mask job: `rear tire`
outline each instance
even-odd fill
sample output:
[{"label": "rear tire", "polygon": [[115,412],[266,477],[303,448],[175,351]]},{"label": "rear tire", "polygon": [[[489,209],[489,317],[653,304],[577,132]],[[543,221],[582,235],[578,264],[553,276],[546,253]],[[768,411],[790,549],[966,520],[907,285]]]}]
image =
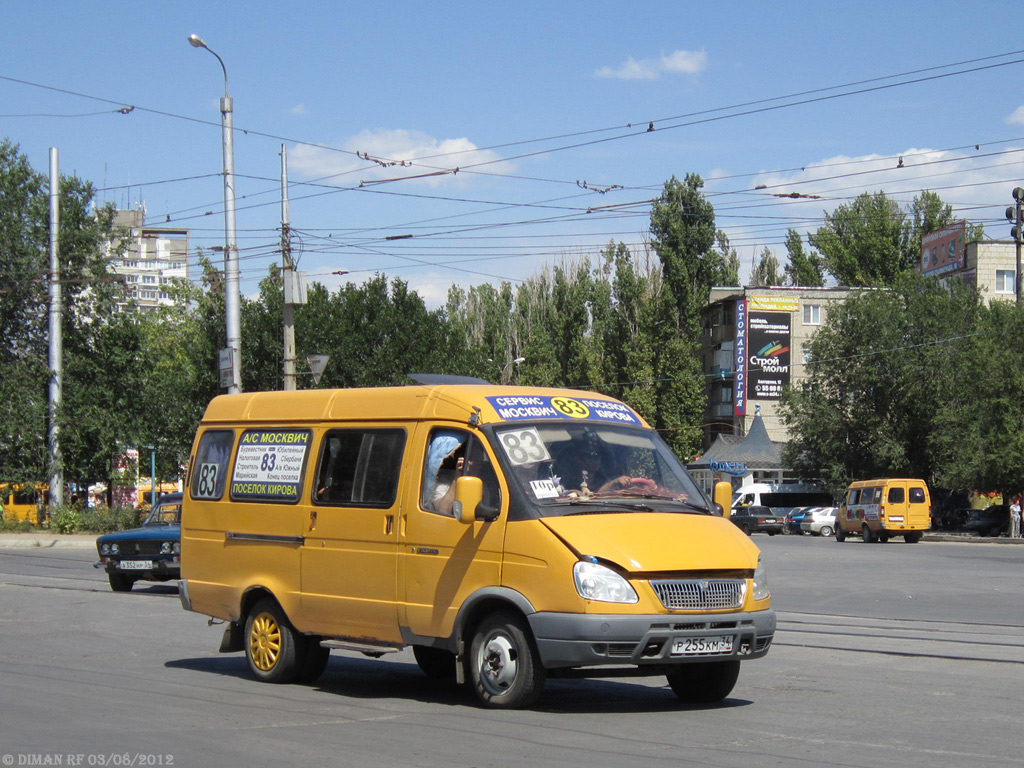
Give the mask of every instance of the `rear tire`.
[{"label": "rear tire", "polygon": [[833,530],[830,526],[826,525],[820,529],[820,536],[825,537],[829,537],[833,535]]},{"label": "rear tire", "polygon": [[680,700],[689,703],[714,703],[725,699],[733,689],[738,678],[740,662],[736,660],[718,662],[705,662],[680,665],[666,675],[670,687]]},{"label": "rear tire", "polygon": [[246,619],[245,630],[245,651],[250,670],[258,681],[277,684],[294,682],[298,677],[305,660],[306,640],[292,628],[281,608],[272,599],[263,599],[257,603]]},{"label": "rear tire", "polygon": [[914,544],[919,542],[923,537],[923,532],[919,531],[915,531],[904,535],[904,539],[906,543]]},{"label": "rear tire", "polygon": [[127,592],[131,591],[135,580],[129,575],[121,573],[108,573],[108,579],[111,590],[115,592]]}]

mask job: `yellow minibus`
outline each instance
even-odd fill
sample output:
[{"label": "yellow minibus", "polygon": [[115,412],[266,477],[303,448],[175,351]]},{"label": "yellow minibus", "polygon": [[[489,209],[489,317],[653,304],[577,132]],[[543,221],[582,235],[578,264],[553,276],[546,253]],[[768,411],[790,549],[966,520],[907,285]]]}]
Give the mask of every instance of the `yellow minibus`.
[{"label": "yellow minibus", "polygon": [[418,386],[224,395],[211,400],[195,436],[183,502],[180,597],[184,608],[227,622],[220,650],[245,653],[252,676],[264,682],[310,682],[322,675],[331,649],[361,652],[375,657],[409,647],[425,675],[468,682],[483,705],[498,708],[528,707],[540,697],[548,674],[603,675],[664,675],[679,699],[694,702],[718,702],[732,691],[742,662],[766,655],[777,625],[758,548],[721,513],[729,507],[729,483],[716,487],[716,503],[707,498],[654,430],[633,409],[608,396],[573,390],[496,386],[476,379],[423,375]]},{"label": "yellow minibus", "polygon": [[931,524],[929,491],[924,480],[918,479],[895,478],[858,481],[850,484],[837,514],[836,527],[836,540],[841,543],[849,536],[860,535],[865,543],[888,541],[892,536],[902,536],[907,543],[917,543]]}]

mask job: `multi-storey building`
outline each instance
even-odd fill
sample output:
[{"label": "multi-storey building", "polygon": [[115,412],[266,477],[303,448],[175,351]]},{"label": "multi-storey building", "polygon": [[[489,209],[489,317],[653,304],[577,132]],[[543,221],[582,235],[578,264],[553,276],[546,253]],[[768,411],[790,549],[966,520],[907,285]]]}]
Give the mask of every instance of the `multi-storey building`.
[{"label": "multi-storey building", "polygon": [[127,233],[128,244],[121,256],[112,258],[111,271],[123,277],[126,300],[134,300],[142,309],[153,309],[162,304],[171,304],[166,288],[172,279],[188,279],[189,230],[185,228],[163,227],[144,224],[145,210],[123,210],[117,212],[115,219],[115,231]]}]

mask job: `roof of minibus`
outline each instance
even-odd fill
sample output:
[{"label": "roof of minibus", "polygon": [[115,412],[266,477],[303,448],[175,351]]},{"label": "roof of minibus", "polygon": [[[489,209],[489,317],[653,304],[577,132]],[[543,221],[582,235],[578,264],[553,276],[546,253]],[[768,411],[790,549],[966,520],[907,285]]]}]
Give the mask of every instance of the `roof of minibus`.
[{"label": "roof of minibus", "polygon": [[330,421],[391,422],[421,419],[437,419],[467,423],[479,408],[479,424],[500,423],[527,418],[562,418],[557,414],[544,415],[551,410],[551,398],[562,398],[580,403],[588,411],[601,404],[624,410],[643,426],[649,426],[635,411],[610,396],[579,390],[516,386],[454,384],[444,385],[258,392],[218,396],[210,402],[202,420],[204,424],[294,424]]}]

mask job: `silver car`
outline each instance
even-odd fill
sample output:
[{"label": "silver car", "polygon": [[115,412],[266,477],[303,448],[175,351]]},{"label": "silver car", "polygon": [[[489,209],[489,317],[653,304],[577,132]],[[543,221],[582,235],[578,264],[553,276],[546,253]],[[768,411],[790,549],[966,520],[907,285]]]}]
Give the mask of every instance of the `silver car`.
[{"label": "silver car", "polygon": [[812,508],[804,517],[800,524],[801,532],[809,533],[820,536],[832,536],[835,531],[837,507],[820,507],[818,508]]}]

